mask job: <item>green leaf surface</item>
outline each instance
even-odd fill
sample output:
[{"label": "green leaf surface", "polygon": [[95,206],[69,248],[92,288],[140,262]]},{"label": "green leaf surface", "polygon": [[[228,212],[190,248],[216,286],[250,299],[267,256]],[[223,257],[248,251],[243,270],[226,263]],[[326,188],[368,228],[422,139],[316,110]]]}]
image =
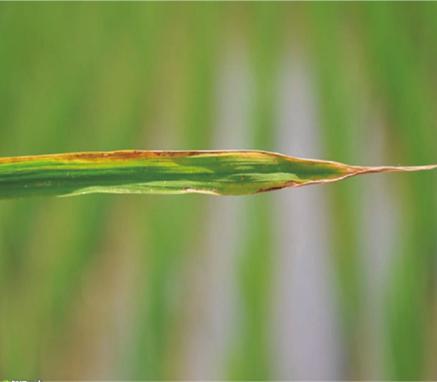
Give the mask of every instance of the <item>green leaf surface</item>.
[{"label": "green leaf surface", "polygon": [[298,158],[270,152],[250,150],[226,151],[147,151],[127,150],[125,151],[72,153],[0,158],[0,198],[52,195],[62,196],[92,193],[127,193],[178,194],[191,192],[218,195],[244,195],[306,185],[333,182],[357,175],[369,173],[415,171],[436,169],[437,165],[413,166],[388,166],[372,167],[352,166],[337,162]]}]

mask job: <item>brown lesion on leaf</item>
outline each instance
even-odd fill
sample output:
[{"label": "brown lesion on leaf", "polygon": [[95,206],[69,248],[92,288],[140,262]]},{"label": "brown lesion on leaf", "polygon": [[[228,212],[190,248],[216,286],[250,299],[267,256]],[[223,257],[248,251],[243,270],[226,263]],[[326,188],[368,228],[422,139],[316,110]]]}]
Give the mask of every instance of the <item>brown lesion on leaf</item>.
[{"label": "brown lesion on leaf", "polygon": [[155,158],[180,158],[198,156],[196,157],[215,156],[234,156],[252,158],[264,158],[285,157],[281,154],[255,150],[116,150],[118,151],[98,152],[81,152],[66,154],[57,154],[44,156],[55,159],[66,160],[129,160]]},{"label": "brown lesion on leaf", "polygon": [[303,184],[294,181],[290,181],[285,183],[284,184],[273,186],[261,188],[256,191],[256,193],[262,193],[267,192],[284,189],[285,188],[291,188],[299,186]]},{"label": "brown lesion on leaf", "polygon": [[139,160],[146,159],[169,158],[180,158],[196,156],[229,154],[229,152],[223,151],[198,151],[194,150],[190,151],[189,150],[185,151],[183,150],[179,151],[153,150],[119,150],[121,151],[97,152],[84,152],[68,154],[62,154],[57,156],[57,159],[64,160],[88,160],[92,161],[107,160]]},{"label": "brown lesion on leaf", "polygon": [[144,150],[117,150],[119,151],[95,152],[80,152],[60,154],[33,155],[27,156],[6,157],[0,158],[0,164],[5,163],[12,163],[32,161],[41,161],[45,160],[56,161],[73,161],[77,160],[92,161],[129,160],[155,158],[165,158],[186,157],[205,154],[204,152],[194,151],[160,151],[150,150],[152,151]]},{"label": "brown lesion on leaf", "polygon": [[262,159],[287,158],[296,161],[305,161],[305,159],[289,157],[281,154],[259,150],[117,150],[113,151],[100,151],[80,152],[21,156],[0,158],[0,164],[5,163],[11,163],[33,161],[42,161],[46,160],[51,161],[95,161],[118,160],[137,160],[153,158],[174,158],[215,156],[219,157],[226,156],[236,156],[240,158]]},{"label": "brown lesion on leaf", "polygon": [[165,158],[186,156],[190,156],[195,155],[195,152],[160,151],[129,150],[124,150],[122,151],[100,152],[88,152],[69,154],[62,156],[62,159],[73,160],[133,160],[137,159],[160,158]]}]

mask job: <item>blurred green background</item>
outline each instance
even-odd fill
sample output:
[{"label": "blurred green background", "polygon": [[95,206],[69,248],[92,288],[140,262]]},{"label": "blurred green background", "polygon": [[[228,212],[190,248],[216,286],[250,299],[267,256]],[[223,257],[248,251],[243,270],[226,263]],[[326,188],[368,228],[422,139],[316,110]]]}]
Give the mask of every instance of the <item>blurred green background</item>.
[{"label": "blurred green background", "polygon": [[[0,201],[0,376],[5,378],[88,379],[437,379],[437,177],[435,173],[368,176],[326,186],[283,191],[250,197],[166,196],[91,196]],[[437,162],[437,3],[4,3],[0,4],[0,156],[95,150],[135,149],[214,149],[247,148],[280,151],[287,154],[336,160],[354,164],[421,164]]]}]

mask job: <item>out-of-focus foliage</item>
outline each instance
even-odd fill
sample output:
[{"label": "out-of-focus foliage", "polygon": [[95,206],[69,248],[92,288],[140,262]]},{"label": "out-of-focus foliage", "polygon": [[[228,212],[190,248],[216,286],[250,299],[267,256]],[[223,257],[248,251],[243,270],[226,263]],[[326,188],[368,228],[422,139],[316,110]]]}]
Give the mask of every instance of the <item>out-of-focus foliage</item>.
[{"label": "out-of-focus foliage", "polygon": [[[350,179],[312,194],[317,205],[308,202],[306,189],[247,197],[241,201],[185,196],[84,196],[80,198],[11,200],[0,201],[0,375],[5,378],[82,379],[221,379],[230,378],[253,379],[329,378],[402,379],[437,378],[435,359],[437,338],[437,205],[435,173]],[[279,151],[291,155],[325,158],[353,164],[419,164],[436,163],[437,3],[170,3],[0,3],[0,156],[120,149],[212,149],[247,148]],[[296,225],[284,227],[282,220],[304,207]],[[288,260],[311,259],[300,270],[292,269]],[[310,232],[301,230],[308,216],[318,223]],[[325,273],[327,287],[311,289]],[[323,263],[317,260],[325,249],[331,255]],[[324,242],[323,249],[310,245]],[[330,349],[322,355],[316,349]]]}]

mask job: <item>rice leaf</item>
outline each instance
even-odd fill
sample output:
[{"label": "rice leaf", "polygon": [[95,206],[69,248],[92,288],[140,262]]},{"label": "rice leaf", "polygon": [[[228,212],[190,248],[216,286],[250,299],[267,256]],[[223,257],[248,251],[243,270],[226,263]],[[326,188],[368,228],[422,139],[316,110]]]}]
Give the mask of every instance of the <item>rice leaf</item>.
[{"label": "rice leaf", "polygon": [[0,158],[0,198],[51,195],[62,196],[92,193],[136,193],[163,194],[200,193],[216,195],[246,195],[292,187],[333,182],[357,175],[371,173],[417,171],[437,169],[437,165],[413,166],[390,166],[368,167],[348,165],[336,162],[293,157],[271,152],[250,150],[222,151],[148,151],[126,150],[106,152],[86,152]]}]

